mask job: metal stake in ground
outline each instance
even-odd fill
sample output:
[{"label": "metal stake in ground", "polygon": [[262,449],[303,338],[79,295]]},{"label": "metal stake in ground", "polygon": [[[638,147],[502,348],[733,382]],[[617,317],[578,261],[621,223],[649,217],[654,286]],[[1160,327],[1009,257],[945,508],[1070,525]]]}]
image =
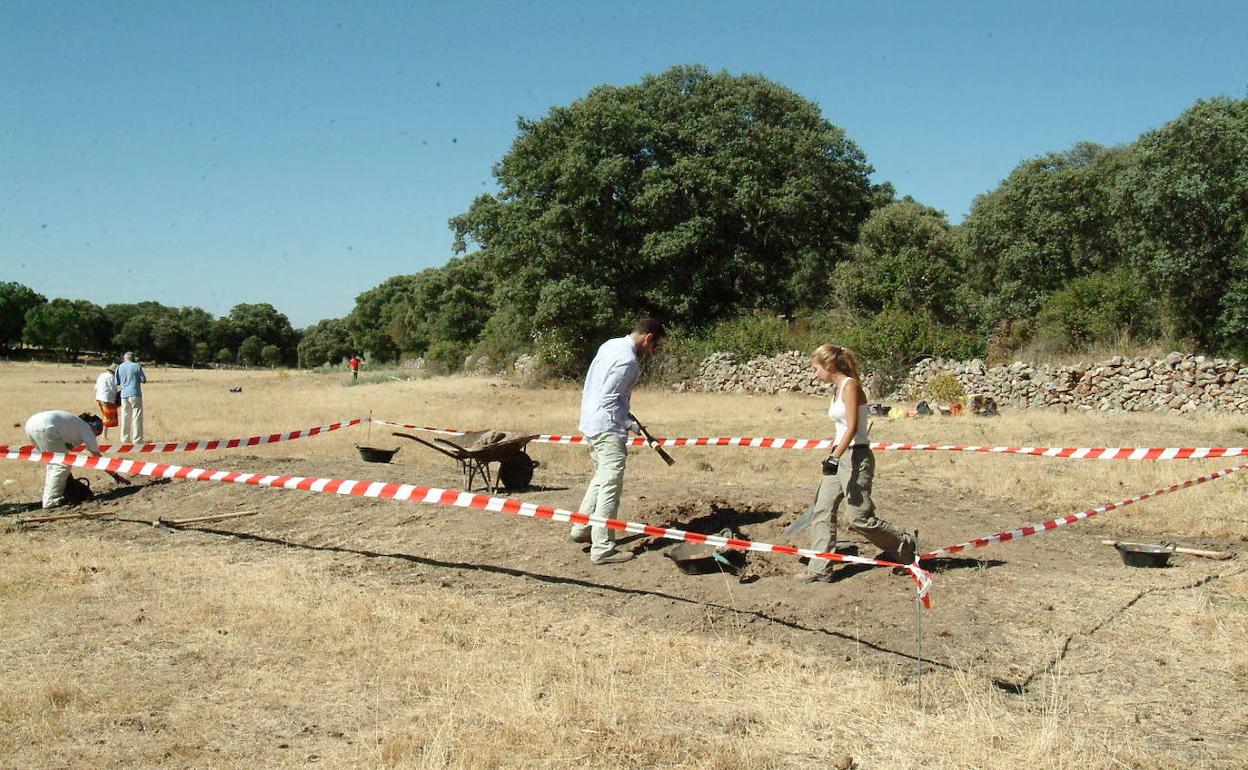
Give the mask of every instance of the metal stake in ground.
[{"label": "metal stake in ground", "polygon": [[[916,685],[918,709],[921,713],[923,709],[923,703],[921,683],[923,664],[922,649],[923,627],[923,616],[921,599],[916,593],[916,636],[917,666]],[[916,561],[918,558],[917,554],[922,552],[919,546],[919,532],[916,528],[914,533]]]}]

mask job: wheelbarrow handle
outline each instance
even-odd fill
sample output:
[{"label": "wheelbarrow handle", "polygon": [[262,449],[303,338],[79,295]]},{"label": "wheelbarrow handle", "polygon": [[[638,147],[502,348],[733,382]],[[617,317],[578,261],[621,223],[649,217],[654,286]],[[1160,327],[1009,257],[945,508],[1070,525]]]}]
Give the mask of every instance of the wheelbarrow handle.
[{"label": "wheelbarrow handle", "polygon": [[436,444],[410,434],[399,432],[393,432],[392,435],[410,439],[446,455],[454,459],[459,460],[463,459],[460,455],[450,451]]}]

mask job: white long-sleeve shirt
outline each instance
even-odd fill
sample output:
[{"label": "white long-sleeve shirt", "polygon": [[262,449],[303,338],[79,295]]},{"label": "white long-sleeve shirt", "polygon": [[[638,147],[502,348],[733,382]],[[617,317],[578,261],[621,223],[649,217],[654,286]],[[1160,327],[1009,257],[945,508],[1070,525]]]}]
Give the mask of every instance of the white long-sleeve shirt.
[{"label": "white long-sleeve shirt", "polygon": [[98,376],[95,385],[95,399],[100,402],[108,404],[113,402],[118,392],[118,386],[114,374],[109,371],[105,371]]},{"label": "white long-sleeve shirt", "polygon": [[95,434],[90,425],[74,414],[59,410],[51,410],[37,413],[31,416],[25,424],[25,433],[44,452],[61,452],[83,445],[91,452],[98,453],[99,448]]},{"label": "white long-sleeve shirt", "polygon": [[640,368],[634,342],[629,336],[609,340],[601,345],[588,370],[583,391],[579,429],[585,436],[594,436],[604,433],[626,436],[633,423],[629,416],[631,393],[640,376]]}]

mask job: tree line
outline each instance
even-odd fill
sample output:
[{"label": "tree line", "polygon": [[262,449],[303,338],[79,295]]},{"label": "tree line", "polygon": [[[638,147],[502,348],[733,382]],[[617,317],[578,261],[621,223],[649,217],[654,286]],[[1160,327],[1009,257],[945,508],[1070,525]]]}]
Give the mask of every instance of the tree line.
[{"label": "tree line", "polygon": [[50,300],[22,284],[3,281],[0,285],[0,346],[7,349],[23,343],[71,358],[87,353],[115,356],[124,351],[134,351],[147,360],[182,365],[233,364],[275,366],[295,366],[300,333],[293,329],[287,317],[269,304],[238,304],[227,315],[217,318],[199,307],[172,308],[153,301],[99,305],[88,301],[57,298]]},{"label": "tree line", "polygon": [[[488,356],[495,365],[535,352],[551,374],[577,376],[599,342],[646,314],[665,318],[676,331],[658,368],[677,374],[711,349],[767,354],[834,338],[860,350],[874,367],[899,366],[919,355],[1006,357],[1020,351],[1065,352],[1112,340],[1169,342],[1192,350],[1244,354],[1248,334],[1248,99],[1200,99],[1175,119],[1119,147],[1083,143],[1023,161],[994,189],[977,197],[963,223],[869,178],[874,171],[864,151],[802,95],[765,78],[681,65],[626,86],[601,86],[537,119],[519,119],[516,139],[493,169],[499,192],[480,196],[450,222],[455,256],[443,266],[393,277],[359,295],[347,317],[323,320],[299,334],[269,305],[241,305],[217,321],[200,310],[150,304],[101,307],[56,299],[23,320],[22,340],[65,349],[94,344],[157,350],[170,361],[267,361],[315,367],[359,350],[378,362],[419,355],[436,369],[455,370],[470,356]],[[8,298],[0,300],[6,341],[12,330]]]},{"label": "tree line", "polygon": [[538,119],[520,119],[515,143],[493,169],[500,192],[479,197],[450,223],[458,256],[444,266],[392,278],[359,296],[351,314],[324,329],[382,359],[410,353],[451,369],[473,354],[503,362],[521,352],[536,352],[554,373],[577,374],[598,343],[644,313],[663,316],[681,331],[668,356],[701,355],[711,343],[743,352],[770,352],[832,336],[857,347],[876,364],[904,362],[922,354],[1003,357],[1020,351],[1064,352],[1111,340],[1164,341],[1195,350],[1243,354],[1248,333],[1248,99],[1217,98],[1198,101],[1172,121],[1116,148],[1086,143],[1022,161],[996,188],[977,197],[965,221],[954,227],[944,213],[869,180],[872,169],[864,152],[807,99],[773,81],[684,65],[626,86],[602,86]]}]

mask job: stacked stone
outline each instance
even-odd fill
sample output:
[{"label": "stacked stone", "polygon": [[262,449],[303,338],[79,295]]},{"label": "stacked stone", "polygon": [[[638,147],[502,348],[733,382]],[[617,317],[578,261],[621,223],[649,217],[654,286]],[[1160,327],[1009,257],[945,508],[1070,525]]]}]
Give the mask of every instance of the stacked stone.
[{"label": "stacked stone", "polygon": [[1114,356],[1106,361],[1065,366],[1027,364],[1022,362],[988,367],[979,359],[965,362],[925,359],[914,368],[902,392],[911,397],[923,393],[933,377],[944,372],[953,375],[968,394],[981,394],[1018,408],[1064,407],[1083,411],[1178,412],[1205,411],[1248,412],[1248,369],[1235,360],[1173,352],[1163,358]]},{"label": "stacked stone", "polygon": [[[909,377],[896,396],[909,401],[928,397],[927,387],[934,377],[945,372],[955,377],[968,395],[976,394],[994,398],[998,404],[1022,408],[1051,408],[1090,411],[1165,412],[1210,411],[1248,413],[1248,369],[1237,361],[1175,352],[1163,358],[1115,356],[1102,362],[1067,365],[1015,363],[988,367],[983,360],[957,361],[926,358],[912,369]],[[743,361],[728,353],[715,353],[703,360],[696,380],[687,387],[698,390],[771,394],[795,392],[827,396],[831,387],[813,379],[807,356],[797,350],[770,357],[757,357]],[[865,384],[869,393],[874,393],[870,375]]]},{"label": "stacked stone", "polygon": [[789,351],[772,357],[758,356],[742,362],[735,355],[728,353],[715,353],[702,360],[695,388],[707,392],[738,392],[772,394],[788,392],[798,392],[821,396],[830,392],[830,386],[813,378],[808,354],[797,351]]}]

